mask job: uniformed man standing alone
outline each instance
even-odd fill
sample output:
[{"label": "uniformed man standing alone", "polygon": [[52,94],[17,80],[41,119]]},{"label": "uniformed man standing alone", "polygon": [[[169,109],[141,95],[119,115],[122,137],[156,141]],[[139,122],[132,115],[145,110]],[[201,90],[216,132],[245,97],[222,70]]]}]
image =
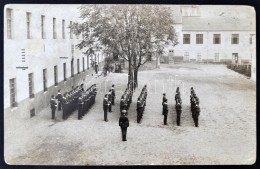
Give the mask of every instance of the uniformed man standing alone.
[{"label": "uniformed man standing alone", "polygon": [[129,127],[129,121],[126,115],[126,110],[123,110],[122,113],[122,115],[119,120],[119,126],[121,127],[122,135],[122,141],[128,141],[126,139],[127,131],[127,127]]},{"label": "uniformed man standing alone", "polygon": [[106,121],[108,121],[107,116],[107,111],[109,103],[108,102],[107,94],[106,94],[103,101],[103,105],[104,115],[104,121],[108,122]]},{"label": "uniformed man standing alone", "polygon": [[[163,93],[162,106],[167,99],[166,96],[166,93]],[[163,116],[163,112],[162,110],[162,114]]]},{"label": "uniformed man standing alone", "polygon": [[115,95],[115,90],[114,85],[113,83],[111,90],[112,94],[111,92],[112,96],[112,103],[111,101],[112,105],[114,105]]},{"label": "uniformed man standing alone", "polygon": [[60,90],[58,90],[58,94],[57,94],[56,98],[58,101],[58,111],[61,111],[61,107],[62,97],[62,93],[61,95]]},{"label": "uniformed man standing alone", "polygon": [[52,119],[55,119],[55,111],[57,107],[57,104],[55,100],[54,95],[52,95],[51,98],[50,102],[51,106],[52,114]]},{"label": "uniformed man standing alone", "polygon": [[82,97],[81,95],[78,99],[78,120],[81,120],[83,115],[83,108],[84,102]]},{"label": "uniformed man standing alone", "polygon": [[167,125],[167,119],[168,111],[167,98],[163,104],[163,109],[164,121],[164,125]]}]

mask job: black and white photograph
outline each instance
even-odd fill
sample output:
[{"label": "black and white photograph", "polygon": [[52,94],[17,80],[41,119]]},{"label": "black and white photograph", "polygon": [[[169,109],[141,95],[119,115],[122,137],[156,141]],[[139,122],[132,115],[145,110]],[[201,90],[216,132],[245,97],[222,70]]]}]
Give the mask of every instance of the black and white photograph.
[{"label": "black and white photograph", "polygon": [[3,10],[4,72],[4,108],[3,112],[4,128],[4,158],[6,165],[94,166],[129,165],[253,165],[256,161],[256,140],[257,136],[256,129],[256,15],[254,7],[243,5],[205,5],[121,4],[6,4]]}]

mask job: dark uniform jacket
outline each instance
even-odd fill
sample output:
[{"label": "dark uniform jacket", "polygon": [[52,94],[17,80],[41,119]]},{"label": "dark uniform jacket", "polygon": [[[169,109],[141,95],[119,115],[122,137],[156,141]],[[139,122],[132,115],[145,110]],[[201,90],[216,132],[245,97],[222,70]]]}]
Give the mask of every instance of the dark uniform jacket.
[{"label": "dark uniform jacket", "polygon": [[58,101],[61,101],[62,97],[62,94],[60,93],[58,93],[56,97],[57,100],[58,98]]},{"label": "dark uniform jacket", "polygon": [[57,105],[56,101],[52,98],[50,101],[51,107],[51,109],[55,109],[57,106]]},{"label": "dark uniform jacket", "polygon": [[167,115],[168,113],[168,105],[164,103],[163,106],[163,115]]},{"label": "dark uniform jacket", "polygon": [[128,127],[129,125],[129,121],[127,117],[123,116],[121,116],[119,120],[119,126],[122,127]]}]

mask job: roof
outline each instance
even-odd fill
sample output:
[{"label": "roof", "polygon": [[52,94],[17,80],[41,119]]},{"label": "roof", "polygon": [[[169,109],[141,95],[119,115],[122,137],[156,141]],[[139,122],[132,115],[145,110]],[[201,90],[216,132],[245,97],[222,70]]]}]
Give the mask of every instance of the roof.
[{"label": "roof", "polygon": [[246,19],[242,18],[232,17],[222,17],[220,16],[218,17],[205,18],[199,17],[183,17],[182,19],[183,29],[181,30],[186,31],[194,31],[192,30],[199,31],[255,31],[256,29],[256,25],[255,18]]}]

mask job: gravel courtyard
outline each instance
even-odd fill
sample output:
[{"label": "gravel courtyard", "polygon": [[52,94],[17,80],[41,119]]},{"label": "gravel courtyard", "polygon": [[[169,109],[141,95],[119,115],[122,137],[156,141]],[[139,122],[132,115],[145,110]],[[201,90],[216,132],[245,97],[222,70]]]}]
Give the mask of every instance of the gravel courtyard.
[{"label": "gravel courtyard", "polygon": [[[225,65],[189,64],[161,65],[161,69],[144,70],[139,73],[139,87],[134,93],[128,116],[131,125],[128,129],[126,142],[121,142],[121,132],[118,122],[120,116],[119,109],[119,100],[126,87],[127,74],[120,74],[112,73],[106,77],[101,77],[94,80],[98,88],[98,92],[95,104],[89,112],[85,115],[81,121],[77,120],[77,112],[73,113],[68,120],[63,122],[61,112],[56,112],[56,120],[51,120],[51,111],[49,107],[39,113],[33,118],[9,124],[5,123],[5,130],[4,147],[6,164],[58,165],[178,165],[209,164],[253,164],[256,159],[256,83],[250,79],[231,70],[227,69]],[[115,83],[116,97],[115,106],[111,108],[113,112],[108,114],[108,122],[103,122],[103,109],[102,105],[104,94],[110,87]],[[200,101],[201,112],[199,119],[199,128],[194,127],[194,123],[191,116],[190,107],[190,88],[193,86]],[[146,108],[140,124],[136,123],[136,101],[144,84],[148,85],[148,94]],[[180,87],[183,108],[180,128],[176,124],[175,100],[174,99],[176,86]],[[164,91],[168,99],[169,110],[167,126],[163,125],[162,104],[162,95]],[[20,123],[19,127],[15,127],[16,123]]]}]

